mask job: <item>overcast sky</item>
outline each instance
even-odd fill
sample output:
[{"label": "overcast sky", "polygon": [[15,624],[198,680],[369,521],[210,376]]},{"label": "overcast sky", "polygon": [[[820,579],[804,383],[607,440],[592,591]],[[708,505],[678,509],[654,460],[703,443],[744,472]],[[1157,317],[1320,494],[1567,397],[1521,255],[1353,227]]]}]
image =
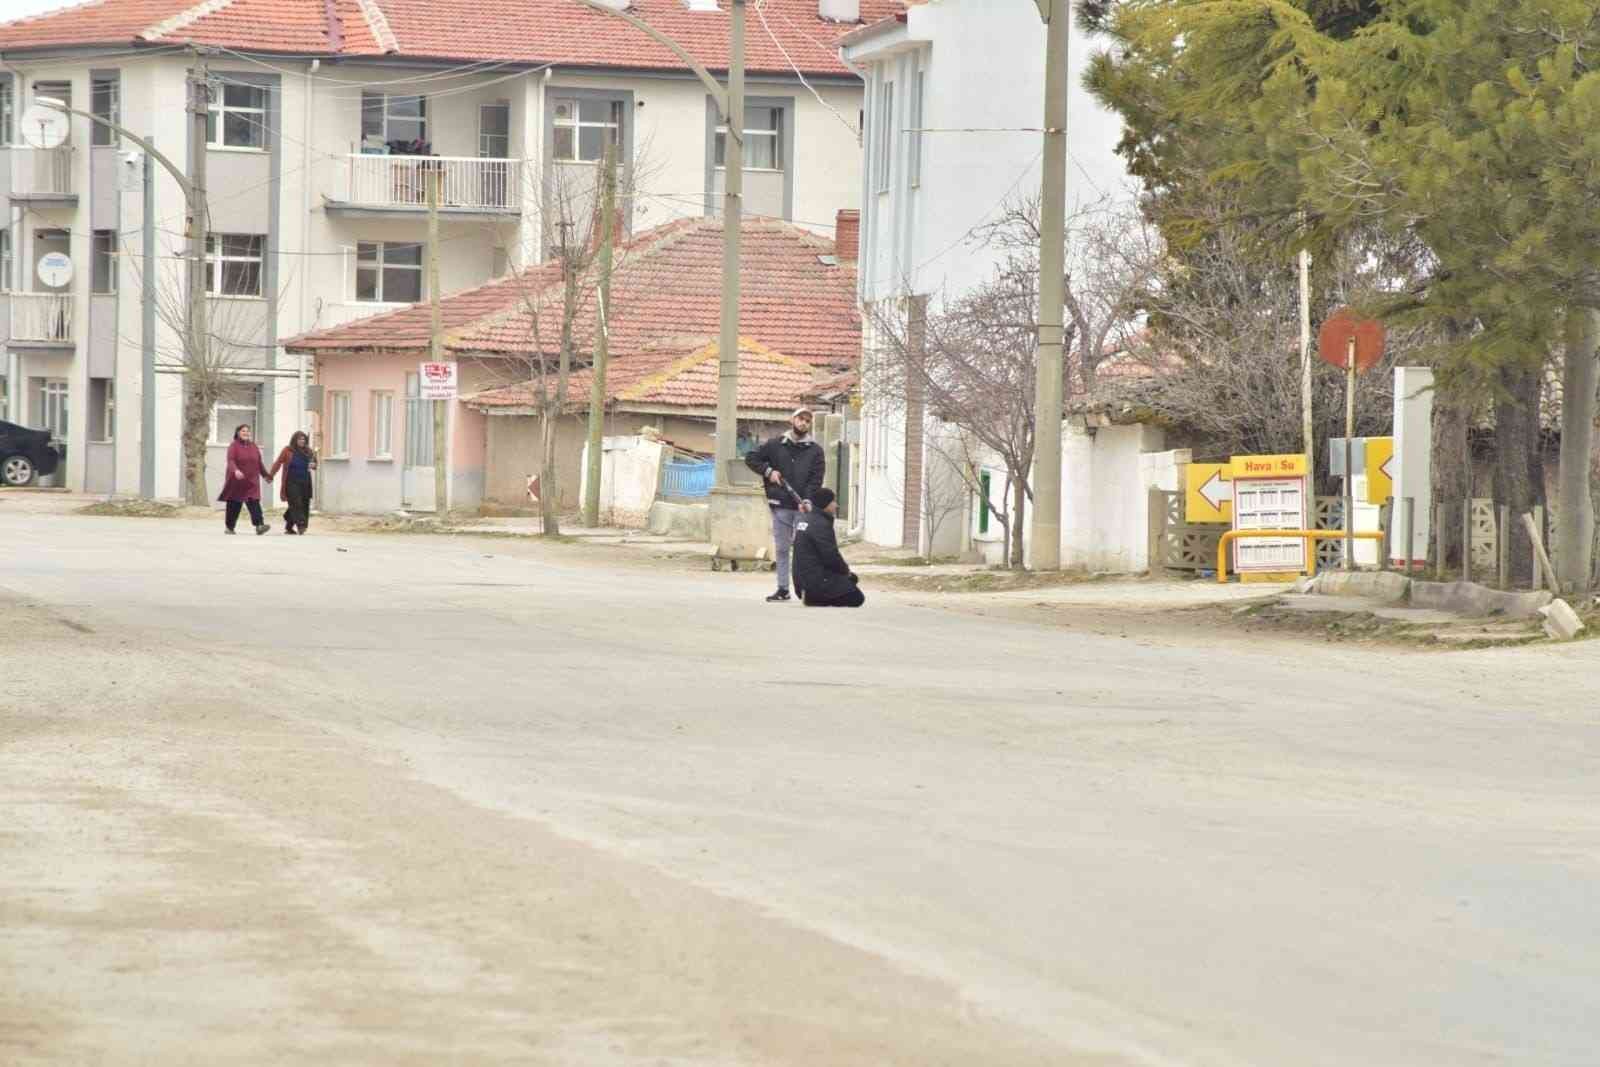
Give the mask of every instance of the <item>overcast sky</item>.
[{"label": "overcast sky", "polygon": [[0,0],[0,21],[8,20],[28,15],[60,8],[69,5],[61,0]]}]

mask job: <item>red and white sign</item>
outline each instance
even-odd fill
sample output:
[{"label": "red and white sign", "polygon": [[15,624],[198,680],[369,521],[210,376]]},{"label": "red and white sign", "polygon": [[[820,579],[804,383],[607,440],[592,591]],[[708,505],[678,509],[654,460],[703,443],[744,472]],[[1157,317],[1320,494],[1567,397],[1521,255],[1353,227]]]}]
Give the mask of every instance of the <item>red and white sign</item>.
[{"label": "red and white sign", "polygon": [[456,398],[458,385],[457,364],[453,362],[424,362],[420,364],[419,383],[419,398],[426,400],[452,400]]}]

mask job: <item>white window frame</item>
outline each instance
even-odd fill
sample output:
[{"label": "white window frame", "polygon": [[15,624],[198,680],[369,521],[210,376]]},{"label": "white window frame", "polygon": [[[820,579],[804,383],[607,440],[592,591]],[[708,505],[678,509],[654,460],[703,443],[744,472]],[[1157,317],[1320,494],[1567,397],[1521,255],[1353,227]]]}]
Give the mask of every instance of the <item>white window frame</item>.
[{"label": "white window frame", "polygon": [[908,175],[909,185],[914,188],[920,187],[922,178],[924,135],[921,131],[924,124],[925,100],[925,70],[919,69],[914,73],[910,105],[911,111],[908,141]]},{"label": "white window frame", "polygon": [[[91,113],[114,124],[120,124],[120,78],[114,77],[92,77],[90,87]],[[96,147],[117,147],[120,143],[120,133],[113,127],[94,122],[91,129],[90,144]],[[102,98],[108,102],[105,111],[101,110]]]},{"label": "white window frame", "polygon": [[[782,173],[786,170],[787,156],[784,134],[786,123],[786,108],[779,106],[747,105],[745,109],[744,150],[743,165],[746,170]],[[755,139],[771,139],[774,167],[752,166],[750,148]],[[725,170],[727,123],[722,121],[715,129],[714,166],[720,170]],[[766,113],[773,123],[770,128],[753,128],[748,126],[751,111]]]},{"label": "white window frame", "polygon": [[393,442],[394,392],[387,390],[376,390],[371,392],[371,410],[369,423],[371,440],[368,458],[372,460],[390,461],[394,459]]},{"label": "white window frame", "polygon": [[41,428],[50,432],[52,439],[63,441],[67,439],[70,423],[70,388],[67,379],[52,378],[44,380],[41,386]]},{"label": "white window frame", "polygon": [[[119,259],[117,243],[117,230],[93,230],[91,237],[91,293],[95,295],[113,295],[118,292],[119,276]],[[103,258],[106,280],[106,288],[97,287],[98,274]]]},{"label": "white window frame", "polygon": [[364,90],[360,97],[362,144],[368,136],[365,130],[370,98],[381,98],[381,106],[375,109],[380,115],[380,130],[378,135],[386,146],[391,139],[389,129],[393,102],[397,100],[418,100],[420,114],[416,116],[393,116],[404,123],[420,125],[420,136],[414,139],[431,144],[429,133],[431,122],[429,111],[429,100],[427,94],[411,93],[391,93],[374,90]]},{"label": "white window frame", "polygon": [[[387,304],[397,306],[409,306],[413,301],[408,300],[394,301],[388,299],[384,289],[385,273],[390,270],[400,270],[415,271],[418,275],[417,292],[419,301],[427,298],[426,281],[426,247],[420,242],[388,242],[382,241],[370,242],[362,241],[356,246],[354,284],[351,302],[365,304]],[[417,247],[419,260],[415,263],[388,263],[388,247],[401,245]],[[360,276],[363,269],[374,270],[376,275],[374,300],[360,297]],[[362,250],[367,247],[376,248],[375,258],[364,261],[374,265],[364,268]]]},{"label": "white window frame", "polygon": [[[87,430],[92,434],[98,430],[100,435],[87,438],[92,443],[112,443],[115,439],[115,378],[91,378],[89,388],[90,416],[99,415],[99,423],[98,427],[92,417]],[[94,382],[103,382],[104,406],[98,413],[93,411],[95,389]]]},{"label": "white window frame", "polygon": [[[210,297],[226,299],[258,299],[262,297],[265,283],[265,236],[252,234],[207,234],[207,265],[208,269],[207,292]],[[228,293],[222,291],[224,268],[227,263],[254,263],[257,267],[255,292]],[[258,241],[259,253],[251,255],[224,254],[223,250],[229,238]]]},{"label": "white window frame", "polygon": [[[220,150],[264,152],[268,149],[267,115],[270,102],[270,90],[267,86],[224,81],[213,86],[214,90],[209,106],[210,127],[207,142],[209,148]],[[229,113],[252,116],[249,120],[252,129],[259,132],[260,144],[226,144],[226,118]],[[261,107],[230,104],[226,101],[229,89],[238,89],[261,94]]]},{"label": "white window frame", "polygon": [[873,163],[874,175],[874,188],[879,193],[890,192],[891,184],[895,94],[895,82],[886,80],[879,88],[879,104]]},{"label": "white window frame", "polygon": [[[581,119],[584,97],[554,97],[552,103],[552,121],[553,129],[551,159],[556,162],[573,164],[590,163],[598,165],[603,162],[603,156],[593,159],[582,159],[582,133],[584,129],[612,130],[611,143],[618,148],[619,162],[626,111],[625,102],[617,99],[589,97],[589,101],[599,100],[606,105],[613,121],[599,122]],[[558,133],[565,128],[571,130],[572,152],[570,157],[561,155],[558,145],[559,140]],[[558,116],[562,105],[571,105],[571,121],[564,121]]]},{"label": "white window frame", "polygon": [[12,78],[0,78],[0,146],[9,146],[15,143],[16,97],[16,80]]},{"label": "white window frame", "polygon": [[[252,404],[227,403],[227,395],[213,403],[211,415],[210,445],[219,447],[231,444],[234,427],[247,423],[254,432],[258,427],[260,400],[260,385],[252,382],[244,382],[234,385],[226,386],[224,390],[250,391]],[[234,415],[224,418],[222,412],[248,413],[248,417]]]},{"label": "white window frame", "polygon": [[328,392],[328,435],[330,459],[350,459],[351,412],[351,393],[347,389]]},{"label": "white window frame", "polygon": [[12,232],[8,226],[0,230],[0,293],[12,293],[13,275],[13,255]]}]

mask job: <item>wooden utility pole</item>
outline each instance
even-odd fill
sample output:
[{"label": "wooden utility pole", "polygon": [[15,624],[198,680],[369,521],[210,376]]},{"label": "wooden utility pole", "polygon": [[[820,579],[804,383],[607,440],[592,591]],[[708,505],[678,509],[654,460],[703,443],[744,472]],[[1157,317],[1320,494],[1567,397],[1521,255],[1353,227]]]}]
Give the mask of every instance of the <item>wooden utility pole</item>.
[{"label": "wooden utility pole", "polygon": [[1312,341],[1310,301],[1310,278],[1311,256],[1308,249],[1302,249],[1299,254],[1299,309],[1301,344],[1301,389],[1303,448],[1309,463],[1315,454],[1313,407]]},{"label": "wooden utility pole", "polygon": [[[442,170],[435,166],[428,169],[427,281],[430,303],[430,362],[444,362],[444,357],[439,260],[439,204],[441,193]],[[433,426],[433,460],[436,516],[443,517],[448,511],[447,417],[448,401],[434,400],[432,404]]]},{"label": "wooden utility pole", "polygon": [[1040,300],[1036,381],[1032,540],[1033,568],[1050,572],[1060,568],[1061,481],[1061,428],[1063,408],[1065,264],[1065,239],[1068,83],[1069,0],[1037,0],[1047,27],[1040,253]]},{"label": "wooden utility pole", "polygon": [[600,242],[598,252],[599,275],[596,330],[593,345],[593,360],[585,479],[584,525],[592,529],[599,526],[606,375],[609,352],[609,318],[616,209],[616,189],[617,181],[615,147],[609,144],[605,152],[601,180]]},{"label": "wooden utility pole", "polygon": [[[190,94],[190,140],[191,162],[189,183],[187,189],[189,256],[187,343],[190,375],[209,376],[210,370],[208,303],[206,268],[209,249],[207,183],[208,129],[210,95],[209,70],[204,56],[197,52]],[[195,499],[194,484],[186,475],[196,457],[185,456],[185,494],[190,504],[209,505],[209,500]],[[185,407],[198,402],[193,394],[202,383],[191,376],[186,382]],[[144,283],[148,291],[155,281],[147,276]],[[154,432],[154,427],[145,427],[146,435]],[[217,282],[220,289],[221,281],[219,263]],[[204,464],[203,455],[197,461]]]}]

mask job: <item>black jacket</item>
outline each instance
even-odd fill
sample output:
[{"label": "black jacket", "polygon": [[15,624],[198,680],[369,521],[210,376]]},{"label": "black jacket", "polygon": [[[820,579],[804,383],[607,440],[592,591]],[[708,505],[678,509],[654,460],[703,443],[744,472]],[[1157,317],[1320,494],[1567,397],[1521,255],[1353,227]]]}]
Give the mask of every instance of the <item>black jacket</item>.
[{"label": "black jacket", "polygon": [[797,507],[795,500],[784,487],[766,481],[767,474],[774,469],[778,470],[787,484],[793,487],[802,499],[808,500],[823,487],[825,471],[825,456],[822,447],[813,440],[797,441],[788,433],[772,438],[746,456],[747,466],[763,478],[768,501],[771,506],[793,509]]},{"label": "black jacket", "polygon": [[834,517],[824,511],[815,510],[800,515],[796,523],[793,553],[794,585],[808,598],[822,598],[833,599],[849,591],[854,585],[851,571],[839,551],[834,528]]}]

